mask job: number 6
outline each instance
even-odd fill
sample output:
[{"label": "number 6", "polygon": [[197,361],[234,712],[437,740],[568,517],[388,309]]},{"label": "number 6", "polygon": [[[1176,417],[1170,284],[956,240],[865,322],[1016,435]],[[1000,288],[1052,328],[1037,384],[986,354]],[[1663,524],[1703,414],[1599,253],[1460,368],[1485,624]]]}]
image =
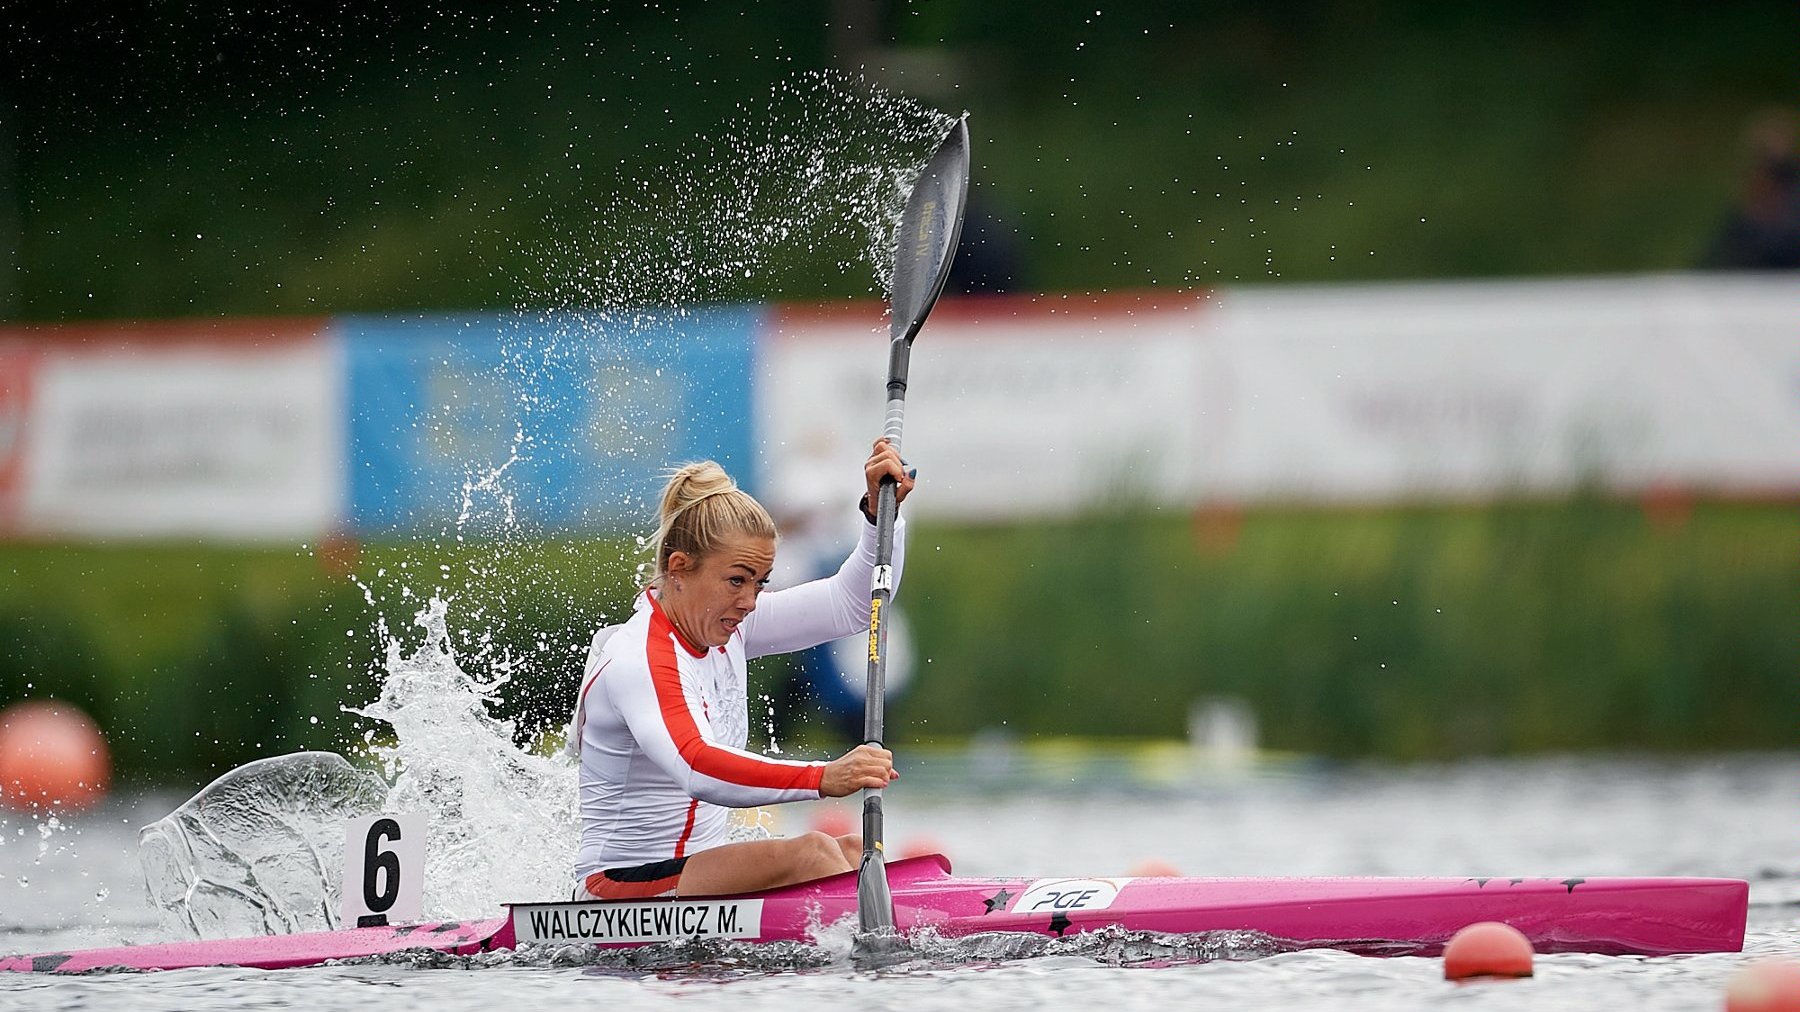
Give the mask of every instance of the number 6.
[{"label": "number 6", "polygon": [[387,925],[395,919],[401,922],[418,919],[422,910],[422,892],[428,824],[424,816],[416,814],[375,814],[348,820],[345,825],[340,901],[340,924],[364,927]]},{"label": "number 6", "polygon": [[[381,845],[388,841],[398,842],[402,837],[400,825],[392,818],[381,818],[371,824],[365,843],[363,887],[364,904],[372,914],[383,915],[393,906],[398,897],[401,878],[401,863],[395,851],[383,849]],[[385,871],[385,880],[377,890],[377,875]]]}]

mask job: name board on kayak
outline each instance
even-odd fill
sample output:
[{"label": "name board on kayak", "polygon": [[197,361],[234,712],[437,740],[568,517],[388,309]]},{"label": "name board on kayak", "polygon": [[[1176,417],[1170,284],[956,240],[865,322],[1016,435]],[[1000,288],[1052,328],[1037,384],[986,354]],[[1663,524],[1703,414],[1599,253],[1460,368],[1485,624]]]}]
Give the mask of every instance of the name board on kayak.
[{"label": "name board on kayak", "polygon": [[763,899],[720,901],[667,901],[529,904],[511,905],[511,918],[516,939],[520,942],[556,942],[597,944],[655,942],[697,937],[756,939],[762,935]]},{"label": "name board on kayak", "polygon": [[1100,879],[1074,878],[1066,879],[1034,880],[1023,892],[1009,911],[1014,914],[1053,913],[1089,910],[1101,910],[1109,908],[1117,897],[1120,888],[1131,879]]}]

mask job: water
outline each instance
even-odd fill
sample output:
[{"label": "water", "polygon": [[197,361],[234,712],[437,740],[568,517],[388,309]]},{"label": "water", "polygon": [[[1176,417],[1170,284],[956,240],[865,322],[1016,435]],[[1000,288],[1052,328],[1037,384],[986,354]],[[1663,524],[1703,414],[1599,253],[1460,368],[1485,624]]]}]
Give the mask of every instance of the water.
[{"label": "water", "polygon": [[336,754],[312,752],[261,759],[230,771],[167,816],[145,828],[140,836],[140,857],[148,893],[170,935],[221,938],[327,930],[341,927],[337,910],[346,820],[381,811],[389,792],[387,784],[371,770],[358,769]]},{"label": "water", "polygon": [[[740,1009],[1016,1008],[1103,1002],[1112,1005],[1308,1009],[1718,1009],[1729,975],[1751,955],[1800,955],[1800,754],[1662,760],[1615,758],[1472,762],[1439,766],[1318,769],[1204,779],[1177,791],[1065,790],[971,797],[896,787],[888,802],[895,850],[935,841],[969,874],[1120,874],[1153,857],[1191,874],[1618,874],[1727,875],[1752,881],[1747,953],[1655,958],[1543,955],[1532,980],[1455,985],[1442,981],[1439,960],[1411,957],[1379,959],[1319,950],[1265,954],[1254,939],[1211,939],[1215,947],[1142,962],[1143,946],[1114,941],[970,963],[954,948],[883,972],[853,970],[846,931],[827,931],[818,944],[759,959],[753,950],[667,950],[588,966],[550,952],[469,960],[425,959],[271,973],[225,969],[78,978],[0,977],[0,1006],[75,1009],[130,1003],[134,1008],[363,1007],[371,1001],[457,1010],[572,1000],[643,1009],[676,1000],[731,1002]],[[34,823],[11,815],[0,828],[0,948],[22,951],[167,938],[143,892],[136,860],[136,828],[167,812],[180,797],[122,797],[41,837]],[[804,828],[827,802],[780,811],[783,829]]]}]

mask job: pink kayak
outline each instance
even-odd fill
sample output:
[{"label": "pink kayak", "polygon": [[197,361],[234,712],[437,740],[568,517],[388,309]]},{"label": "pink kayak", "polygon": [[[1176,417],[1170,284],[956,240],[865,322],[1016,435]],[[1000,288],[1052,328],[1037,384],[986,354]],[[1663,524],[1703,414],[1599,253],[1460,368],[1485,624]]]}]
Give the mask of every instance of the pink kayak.
[{"label": "pink kayak", "polygon": [[[888,867],[897,925],[903,932],[928,926],[947,936],[993,931],[1063,935],[1108,926],[1173,933],[1250,929],[1302,946],[1434,954],[1456,930],[1475,921],[1501,920],[1525,932],[1538,951],[1652,955],[1741,950],[1746,923],[1748,884],[1741,880],[1689,878],[961,878],[950,875],[948,860],[934,855],[895,862]],[[512,905],[506,916],[474,921],[360,928],[280,936],[175,942],[0,958],[0,970],[70,973],[113,967],[141,970],[217,966],[277,969],[418,949],[465,955],[534,943],[634,946],[694,937],[750,941],[809,941],[819,925],[854,916],[857,892],[854,872],[792,887],[741,896]]]}]

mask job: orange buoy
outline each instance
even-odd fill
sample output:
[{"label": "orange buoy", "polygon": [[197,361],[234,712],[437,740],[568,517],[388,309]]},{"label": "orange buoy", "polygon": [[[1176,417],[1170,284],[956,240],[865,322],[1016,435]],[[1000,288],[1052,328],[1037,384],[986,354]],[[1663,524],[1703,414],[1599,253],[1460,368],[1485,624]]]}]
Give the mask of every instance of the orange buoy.
[{"label": "orange buoy", "polygon": [[816,809],[811,820],[811,829],[833,837],[842,837],[857,832],[856,822],[843,808],[835,805],[827,805]]},{"label": "orange buoy", "polygon": [[106,742],[95,722],[75,707],[52,700],[32,700],[15,704],[0,712],[0,803],[17,810],[50,807],[72,810],[85,808],[103,799],[110,781],[111,765]]},{"label": "orange buoy", "polygon": [[1524,934],[1510,925],[1490,921],[1471,924],[1456,932],[1444,948],[1444,971],[1446,979],[1459,980],[1475,977],[1524,977],[1533,975],[1533,947]]},{"label": "orange buoy", "polygon": [[1782,959],[1760,959],[1746,964],[1735,973],[1728,985],[1725,1004],[1726,1012],[1800,1012],[1800,960]]},{"label": "orange buoy", "polygon": [[1158,858],[1149,858],[1136,863],[1128,874],[1132,877],[1180,877],[1180,872],[1171,864]]}]

